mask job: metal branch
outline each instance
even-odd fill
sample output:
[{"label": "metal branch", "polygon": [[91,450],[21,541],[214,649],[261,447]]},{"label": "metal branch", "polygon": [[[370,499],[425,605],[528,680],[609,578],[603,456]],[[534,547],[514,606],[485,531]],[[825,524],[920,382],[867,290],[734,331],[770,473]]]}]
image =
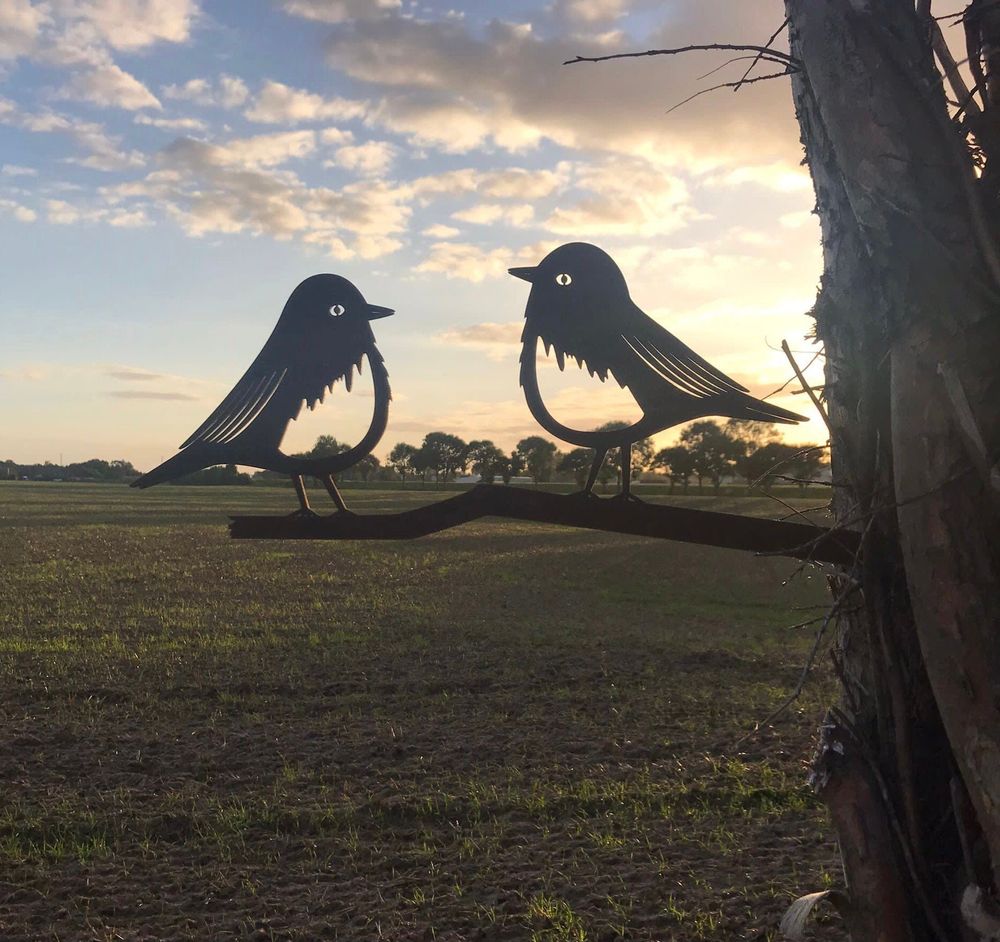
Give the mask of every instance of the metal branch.
[{"label": "metal branch", "polygon": [[725,51],[754,52],[760,54],[762,58],[797,67],[800,63],[796,58],[764,46],[737,44],[726,44],[712,43],[710,44],[698,44],[672,48],[647,50],[642,52],[622,53],[593,57],[577,56],[573,59],[565,61],[564,65],[574,64],[582,62],[602,62],[616,59],[635,58],[668,55],[675,55],[698,51]]},{"label": "metal branch", "polygon": [[336,513],[329,517],[301,517],[249,516],[231,518],[230,531],[234,539],[376,540],[414,539],[490,516],[658,538],[845,565],[852,564],[860,547],[859,535],[852,531],[664,505],[584,498],[506,486],[481,484],[457,496],[396,514]]}]

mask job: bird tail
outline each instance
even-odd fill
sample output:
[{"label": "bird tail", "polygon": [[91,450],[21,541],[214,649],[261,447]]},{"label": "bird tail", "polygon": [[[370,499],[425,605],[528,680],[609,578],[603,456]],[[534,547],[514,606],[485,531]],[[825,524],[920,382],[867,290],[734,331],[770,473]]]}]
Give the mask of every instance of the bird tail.
[{"label": "bird tail", "polygon": [[143,489],[178,478],[202,469],[216,463],[200,449],[189,448],[179,452],[133,482],[130,486]]},{"label": "bird tail", "polygon": [[808,420],[808,418],[777,406],[771,403],[748,396],[744,396],[740,401],[737,408],[733,410],[731,417],[743,420],[760,421],[783,424],[797,424]]}]

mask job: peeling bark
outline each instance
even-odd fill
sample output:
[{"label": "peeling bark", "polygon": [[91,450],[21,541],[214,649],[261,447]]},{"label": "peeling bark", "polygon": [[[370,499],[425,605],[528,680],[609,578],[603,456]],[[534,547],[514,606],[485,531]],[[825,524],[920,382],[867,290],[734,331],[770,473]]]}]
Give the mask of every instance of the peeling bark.
[{"label": "peeling bark", "polygon": [[[870,822],[865,837],[837,807],[836,768],[826,792],[841,839],[852,897],[871,918],[852,927],[854,941],[963,937],[959,901],[970,875],[949,797],[949,778],[956,767],[965,785],[996,878],[1000,854],[1000,522],[994,481],[1000,451],[1000,266],[992,220],[968,152],[950,121],[931,53],[929,32],[910,4],[896,0],[787,0],[792,54],[802,63],[792,87],[823,230],[825,271],[814,315],[827,356],[827,380],[838,517],[867,520],[862,577],[864,613],[841,625],[839,661],[846,689],[843,704],[888,790],[881,814],[898,824],[899,838],[881,849],[896,857],[896,884],[876,881],[860,861],[858,842],[889,832]],[[870,804],[866,820],[880,812]]]}]

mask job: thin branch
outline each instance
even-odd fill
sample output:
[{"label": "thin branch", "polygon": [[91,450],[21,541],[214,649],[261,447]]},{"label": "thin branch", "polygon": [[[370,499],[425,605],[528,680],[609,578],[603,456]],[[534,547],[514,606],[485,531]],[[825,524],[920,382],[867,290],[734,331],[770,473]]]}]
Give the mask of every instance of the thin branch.
[{"label": "thin branch", "polygon": [[[735,90],[738,90],[743,84],[747,83],[750,74],[762,58],[762,54],[758,53],[736,86]],[[789,24],[790,20],[786,18],[779,28],[774,32],[765,44],[765,48],[770,49],[774,41]]]},{"label": "thin branch", "polygon": [[718,84],[699,91],[693,94],[669,108],[666,113],[669,114],[686,104],[708,93],[719,90],[729,88],[736,90],[743,86],[787,76],[798,70],[786,70],[752,78]]},{"label": "thin branch", "polygon": [[417,538],[490,516],[635,535],[743,550],[765,555],[784,555],[835,564],[849,564],[857,557],[859,535],[850,531],[665,505],[583,498],[499,485],[479,485],[456,496],[401,513],[377,514],[336,513],[329,517],[273,516],[233,517],[229,528],[233,539],[390,540]]},{"label": "thin branch", "polygon": [[842,484],[838,485],[830,481],[800,478],[786,475],[773,475],[773,480],[781,480],[787,482],[808,485],[815,485],[833,488],[834,487],[848,487]]},{"label": "thin branch", "polygon": [[618,59],[676,55],[697,51],[724,51],[753,52],[761,54],[763,58],[796,67],[800,64],[796,57],[762,46],[739,44],[712,44],[697,44],[680,47],[648,50],[643,52],[622,53],[593,57],[578,56],[563,63],[565,65],[587,62],[595,63]]},{"label": "thin branch", "polygon": [[[779,387],[762,398],[766,400],[782,393],[797,378],[794,373],[789,379]],[[811,360],[803,367],[803,371],[807,370],[824,354],[823,350],[815,352]]]},{"label": "thin branch", "polygon": [[701,81],[721,71],[731,65],[741,61],[752,59],[756,60],[757,56],[744,55],[746,56],[738,56],[727,60],[720,65],[697,77],[697,81]]},{"label": "thin branch", "polygon": [[961,74],[959,66],[951,52],[939,24],[931,20],[931,39],[933,51],[942,65],[945,77],[949,83],[956,97],[961,104],[960,111],[967,110],[972,116],[977,117],[982,113],[978,104],[974,99],[974,90],[970,91]]},{"label": "thin branch", "polygon": [[793,354],[786,340],[782,340],[782,349],[789,361],[803,389],[809,396],[828,429],[828,431],[832,432],[828,415],[825,408],[805,378],[795,359]]}]

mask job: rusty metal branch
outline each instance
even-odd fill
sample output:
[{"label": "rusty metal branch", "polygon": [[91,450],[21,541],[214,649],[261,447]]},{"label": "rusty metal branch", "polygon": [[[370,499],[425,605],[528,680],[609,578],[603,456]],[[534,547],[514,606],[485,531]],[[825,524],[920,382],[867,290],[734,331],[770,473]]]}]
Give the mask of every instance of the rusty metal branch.
[{"label": "rusty metal branch", "polygon": [[485,517],[498,517],[673,540],[850,566],[860,546],[858,532],[671,506],[555,494],[515,487],[481,484],[457,496],[396,514],[371,514],[337,513],[329,517],[275,516],[232,517],[230,531],[234,539],[377,540],[415,539]]}]

